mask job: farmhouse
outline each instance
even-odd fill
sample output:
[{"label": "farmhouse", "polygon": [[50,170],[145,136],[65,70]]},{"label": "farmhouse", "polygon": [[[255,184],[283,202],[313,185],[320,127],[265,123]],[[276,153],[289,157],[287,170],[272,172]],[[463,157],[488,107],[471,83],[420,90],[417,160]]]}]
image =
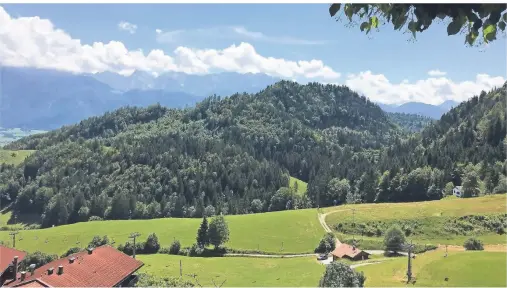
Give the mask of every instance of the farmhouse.
[{"label": "farmhouse", "polygon": [[20,263],[21,263],[28,253],[0,245],[0,286],[2,286],[5,281],[13,278],[13,275],[16,275],[19,268]]},{"label": "farmhouse", "polygon": [[6,281],[3,286],[8,287],[132,287],[138,277],[133,274],[145,264],[123,253],[108,245],[104,245],[93,249],[89,249],[51,262],[36,269],[32,269],[18,273],[16,279]]},{"label": "farmhouse", "polygon": [[336,247],[334,251],[330,252],[333,256],[333,261],[335,261],[340,258],[343,258],[355,261],[368,259],[370,254],[355,247],[344,243],[342,243]]},{"label": "farmhouse", "polygon": [[453,189],[453,195],[457,197],[463,197],[462,188],[462,186],[455,186]]}]

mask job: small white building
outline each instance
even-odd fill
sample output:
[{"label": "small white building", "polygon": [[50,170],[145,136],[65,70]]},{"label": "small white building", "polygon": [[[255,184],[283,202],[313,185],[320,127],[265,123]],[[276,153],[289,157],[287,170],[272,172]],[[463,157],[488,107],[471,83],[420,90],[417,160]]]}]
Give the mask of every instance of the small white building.
[{"label": "small white building", "polygon": [[461,197],[459,198],[463,197],[462,186],[455,186],[453,189],[453,195],[457,197]]}]

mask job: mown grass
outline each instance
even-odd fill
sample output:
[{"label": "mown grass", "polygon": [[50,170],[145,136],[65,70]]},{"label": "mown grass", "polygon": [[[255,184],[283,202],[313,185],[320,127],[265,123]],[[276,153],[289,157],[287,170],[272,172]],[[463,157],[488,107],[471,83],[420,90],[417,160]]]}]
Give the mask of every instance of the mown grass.
[{"label": "mown grass", "polygon": [[[507,198],[505,194],[465,199],[458,198],[435,201],[408,203],[391,203],[348,205],[326,208],[324,212],[337,211],[326,216],[326,223],[336,232],[336,225],[341,224],[348,227],[354,222],[358,228],[362,224],[382,221],[386,227],[397,222],[413,223],[417,224],[416,234],[410,235],[410,239],[417,243],[428,244],[443,244],[462,245],[465,240],[471,236],[479,237],[486,244],[507,244],[507,238],[494,232],[480,231],[470,231],[465,235],[454,234],[443,228],[458,217],[469,215],[492,215],[505,214],[507,207],[506,202]],[[368,237],[357,232],[354,237],[367,240],[371,244],[382,242],[383,237]],[[344,240],[352,237],[352,234],[336,233],[339,238]]]},{"label": "mown grass", "polygon": [[140,255],[136,257],[146,264],[140,271],[161,277],[166,276],[179,277],[180,269],[180,259],[182,262],[182,274],[184,278],[193,281],[195,280],[188,274],[196,274],[198,282],[204,287],[215,287],[212,280],[218,285],[225,281],[223,287],[316,287],[325,269],[324,265],[319,264],[315,257],[283,258],[240,258],[232,257],[198,258],[160,254],[155,254],[151,255]]},{"label": "mown grass", "polygon": [[18,165],[22,163],[25,159],[25,158],[29,156],[36,151],[34,150],[6,150],[0,149],[0,164],[4,163],[7,164],[14,165]]},{"label": "mown grass", "polygon": [[[184,247],[190,246],[194,243],[201,219],[190,219],[164,218],[163,219],[141,220],[101,221],[79,223],[35,230],[22,230],[18,235],[16,247],[28,251],[40,250],[49,253],[55,253],[59,255],[71,248],[77,246],[76,242],[80,242],[79,246],[84,247],[96,235],[107,235],[115,241],[114,247],[126,242],[130,233],[135,232],[141,233],[140,241],[144,241],[150,233],[156,233],[163,247],[170,245],[174,239],[178,239]],[[272,253],[312,253],[324,233],[323,229],[317,219],[316,210],[308,209],[257,214],[226,216],[230,231],[230,240],[225,246],[238,250],[257,250]],[[0,231],[0,239],[6,243],[11,241],[8,231]]]},{"label": "mown grass", "polygon": [[[359,267],[355,270],[365,272],[366,279],[365,286],[370,287],[416,286],[423,287],[506,287],[506,271],[507,254],[502,252],[466,251],[468,252],[449,252],[448,257],[444,257],[445,252],[440,250],[418,255],[413,261],[412,272],[416,282],[406,285],[406,280],[407,258],[403,257],[382,263]],[[444,281],[446,277],[449,281]]]},{"label": "mown grass", "polygon": [[307,190],[307,183],[301,180],[291,176],[289,182],[289,188],[294,189],[296,186],[296,182],[297,184],[297,188],[296,190],[300,196],[306,194]]}]

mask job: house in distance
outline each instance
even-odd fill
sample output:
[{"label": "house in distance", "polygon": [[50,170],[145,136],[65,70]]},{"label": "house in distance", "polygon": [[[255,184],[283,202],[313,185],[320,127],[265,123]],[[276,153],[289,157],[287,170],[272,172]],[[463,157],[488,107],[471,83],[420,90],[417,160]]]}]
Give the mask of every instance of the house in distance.
[{"label": "house in distance", "polygon": [[333,257],[333,261],[335,261],[339,259],[347,259],[355,261],[368,259],[370,254],[362,250],[350,245],[343,243],[336,247],[334,251],[331,252],[331,253]]}]

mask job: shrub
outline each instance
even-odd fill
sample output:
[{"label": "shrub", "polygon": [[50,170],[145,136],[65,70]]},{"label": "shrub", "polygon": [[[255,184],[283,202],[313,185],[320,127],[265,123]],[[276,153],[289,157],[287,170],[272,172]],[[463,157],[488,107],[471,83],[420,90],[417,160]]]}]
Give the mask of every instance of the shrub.
[{"label": "shrub", "polygon": [[31,264],[35,264],[36,268],[40,267],[44,265],[57,259],[58,259],[58,256],[56,255],[45,254],[45,253],[39,251],[35,251],[37,252],[30,253],[24,258],[20,265],[21,266],[21,270],[28,270],[28,268]]},{"label": "shrub", "polygon": [[353,270],[347,265],[341,262],[333,262],[327,266],[325,271],[320,281],[319,287],[364,287],[364,283],[366,278],[362,272],[360,273]]},{"label": "shrub", "polygon": [[179,241],[178,240],[174,240],[169,249],[169,254],[177,255],[179,252],[181,248],[181,245]]},{"label": "shrub", "polygon": [[393,251],[391,252],[397,253],[397,252],[402,250],[402,246],[405,242],[405,237],[403,233],[399,227],[397,226],[393,226],[387,230],[385,236],[384,241],[385,251],[388,252]]},{"label": "shrub", "polygon": [[104,235],[103,238],[100,238],[100,236],[94,236],[94,237],[90,242],[87,246],[93,248],[101,246],[108,244],[109,244],[109,240],[107,236],[108,235]]},{"label": "shrub", "polygon": [[201,256],[204,252],[204,248],[199,245],[200,244],[194,243],[191,248],[190,248],[188,252],[188,256],[192,257]]},{"label": "shrub", "polygon": [[463,245],[466,250],[484,250],[482,241],[481,241],[478,239],[472,237],[472,238],[467,239],[464,243],[464,245]]},{"label": "shrub", "polygon": [[196,287],[193,283],[188,280],[183,279],[174,277],[159,277],[144,273],[140,273],[138,276],[138,280],[135,286],[138,287]]},{"label": "shrub", "polygon": [[152,254],[157,253],[160,249],[160,245],[158,239],[158,238],[155,233],[153,233],[148,236],[147,240],[144,244],[143,251],[143,253],[148,254]]},{"label": "shrub", "polygon": [[326,233],[322,239],[320,241],[318,246],[315,250],[315,253],[329,253],[335,249],[336,247],[336,238],[334,234],[332,233]]},{"label": "shrub", "polygon": [[102,218],[98,216],[91,216],[88,221],[103,221],[103,218]]},{"label": "shrub", "polygon": [[70,248],[63,254],[62,254],[61,258],[69,256],[69,255],[77,253],[83,251],[83,249],[78,247],[72,247],[74,248]]}]

